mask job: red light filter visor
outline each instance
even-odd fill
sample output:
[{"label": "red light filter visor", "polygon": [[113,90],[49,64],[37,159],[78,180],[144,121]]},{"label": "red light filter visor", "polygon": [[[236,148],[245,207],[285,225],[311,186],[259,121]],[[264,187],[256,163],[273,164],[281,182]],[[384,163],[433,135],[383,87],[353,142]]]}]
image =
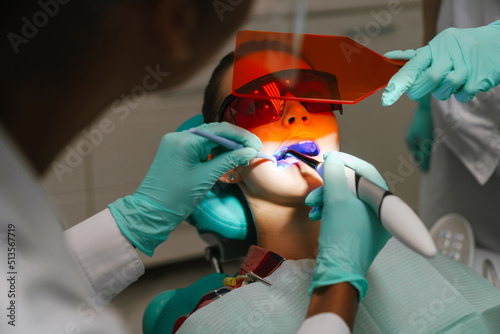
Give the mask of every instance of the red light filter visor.
[{"label": "red light filter visor", "polygon": [[[404,62],[387,59],[347,37],[251,31],[241,31],[237,33],[232,88],[234,96],[255,99],[268,99],[273,97],[285,100],[293,100],[335,104],[354,104],[385,87],[392,76],[397,72]],[[275,87],[262,85],[261,89],[251,89],[248,83],[255,81],[262,81],[266,76],[273,77],[276,86],[283,86],[287,89],[275,91]],[[315,80],[305,81],[307,70],[316,75]],[[302,71],[285,71],[293,69]]]},{"label": "red light filter visor", "polygon": [[335,110],[342,111],[341,104],[325,103],[325,96],[330,100],[339,100],[337,82],[335,76],[328,73],[305,69],[291,69],[268,74],[250,82],[239,88],[238,92],[246,96],[252,96],[257,98],[240,98],[233,95],[226,98],[219,112],[219,120],[232,123],[247,129],[275,121],[281,118],[286,100],[295,100],[300,102],[309,113],[331,112]]},{"label": "red light filter visor", "polygon": [[290,69],[271,73],[256,79],[242,86],[235,90],[236,96],[241,96],[250,97],[256,99],[263,99],[300,100],[304,100],[321,102],[339,100],[340,98],[336,76],[329,73],[306,69]]}]

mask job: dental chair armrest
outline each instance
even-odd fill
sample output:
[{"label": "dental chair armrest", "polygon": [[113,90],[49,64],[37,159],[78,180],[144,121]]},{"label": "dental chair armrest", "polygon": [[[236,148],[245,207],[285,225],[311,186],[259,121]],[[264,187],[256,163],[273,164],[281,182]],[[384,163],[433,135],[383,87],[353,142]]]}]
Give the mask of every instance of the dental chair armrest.
[{"label": "dental chair armrest", "polygon": [[211,261],[216,272],[223,273],[222,264],[223,263],[244,258],[246,255],[250,246],[255,243],[255,241],[249,240],[238,240],[225,238],[219,235],[211,233],[204,233],[199,235],[204,241],[208,243],[205,253],[207,260]]}]

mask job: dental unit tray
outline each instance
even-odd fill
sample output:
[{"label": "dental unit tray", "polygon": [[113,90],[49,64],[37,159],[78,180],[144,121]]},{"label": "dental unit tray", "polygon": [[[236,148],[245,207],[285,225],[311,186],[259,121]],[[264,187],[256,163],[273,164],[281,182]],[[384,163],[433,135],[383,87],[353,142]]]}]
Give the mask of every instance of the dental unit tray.
[{"label": "dental unit tray", "polygon": [[[382,224],[387,230],[392,235],[408,248],[426,257],[430,258],[436,256],[437,250],[433,240],[429,232],[419,217],[415,214],[411,208],[398,197],[364,177],[358,174],[351,168],[345,166],[345,173],[349,188],[354,195],[367,204],[376,212]],[[281,159],[291,156],[305,163],[310,167],[316,170],[323,179],[323,163],[302,154],[294,150],[287,150],[281,153]]]},{"label": "dental unit tray", "polygon": [[461,262],[477,271],[495,287],[500,289],[500,281],[497,273],[496,268],[500,268],[500,254],[489,250],[478,248],[476,250],[474,235],[471,225],[465,217],[456,213],[450,213],[440,217],[430,230],[431,235],[435,243],[439,253],[454,260]]}]

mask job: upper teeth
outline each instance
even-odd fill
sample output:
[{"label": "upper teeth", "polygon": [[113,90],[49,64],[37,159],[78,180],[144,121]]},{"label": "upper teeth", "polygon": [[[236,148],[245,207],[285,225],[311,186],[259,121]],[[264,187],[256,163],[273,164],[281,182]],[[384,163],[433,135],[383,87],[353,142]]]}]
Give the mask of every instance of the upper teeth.
[{"label": "upper teeth", "polygon": [[[292,145],[302,144],[313,143],[313,142],[308,140],[304,140],[299,142],[295,144]],[[283,152],[289,149],[289,147],[287,147],[281,150],[279,151],[282,152]]]},{"label": "upper teeth", "polygon": [[289,146],[278,151],[277,152],[275,155],[279,161],[281,158],[282,153],[289,149],[291,147],[302,153],[310,155],[313,152],[310,152],[308,148],[307,152],[306,153],[303,149],[303,147],[298,147],[296,146],[311,144],[315,146],[317,150],[317,148],[316,144],[313,141],[309,140],[304,140]]}]

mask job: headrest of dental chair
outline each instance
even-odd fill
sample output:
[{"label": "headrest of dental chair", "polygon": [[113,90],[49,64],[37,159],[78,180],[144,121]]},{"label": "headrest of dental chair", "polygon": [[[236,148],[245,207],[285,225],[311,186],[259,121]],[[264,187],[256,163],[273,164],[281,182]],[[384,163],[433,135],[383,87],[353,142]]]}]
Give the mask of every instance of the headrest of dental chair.
[{"label": "headrest of dental chair", "polygon": [[[218,181],[208,193],[204,196],[191,215],[185,220],[189,223],[197,228],[200,234],[211,232],[224,238],[243,240],[256,240],[256,232],[253,217],[250,209],[245,197],[240,189],[237,185],[223,183]],[[204,123],[202,115],[196,115],[182,124],[177,130],[177,132],[183,131],[200,125]]]}]

